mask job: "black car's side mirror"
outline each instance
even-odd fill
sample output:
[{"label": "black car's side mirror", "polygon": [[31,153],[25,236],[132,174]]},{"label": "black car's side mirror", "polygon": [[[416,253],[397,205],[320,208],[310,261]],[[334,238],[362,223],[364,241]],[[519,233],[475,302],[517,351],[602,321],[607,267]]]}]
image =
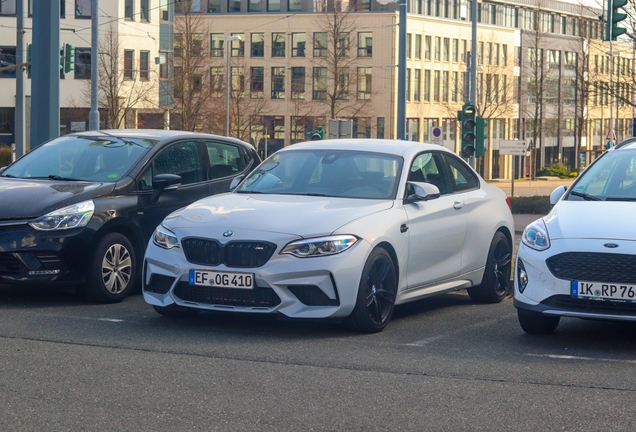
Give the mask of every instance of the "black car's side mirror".
[{"label": "black car's side mirror", "polygon": [[167,190],[175,190],[180,186],[182,179],[179,175],[171,174],[160,174],[153,177],[153,192],[151,196],[151,202],[156,202],[162,193]]},{"label": "black car's side mirror", "polygon": [[406,196],[405,203],[411,203],[419,201],[426,201],[438,198],[440,197],[440,191],[438,187],[434,185],[429,183],[419,182],[413,182],[409,181],[407,184],[408,191]]},{"label": "black car's side mirror", "polygon": [[246,175],[239,175],[233,179],[230,185],[229,190],[231,192],[235,190],[241,182],[245,179]]}]

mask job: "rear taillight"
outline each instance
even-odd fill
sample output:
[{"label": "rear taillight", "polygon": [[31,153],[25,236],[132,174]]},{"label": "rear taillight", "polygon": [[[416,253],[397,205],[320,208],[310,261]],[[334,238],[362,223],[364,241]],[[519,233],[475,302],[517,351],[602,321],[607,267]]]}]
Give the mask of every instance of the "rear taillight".
[{"label": "rear taillight", "polygon": [[506,196],[506,198],[505,199],[508,206],[510,210],[512,210],[511,206],[511,202],[510,197]]}]

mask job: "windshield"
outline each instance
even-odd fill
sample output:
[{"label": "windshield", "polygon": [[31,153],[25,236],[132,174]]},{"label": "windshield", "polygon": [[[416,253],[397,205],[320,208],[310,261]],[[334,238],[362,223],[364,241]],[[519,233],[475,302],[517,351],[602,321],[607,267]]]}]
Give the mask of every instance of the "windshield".
[{"label": "windshield", "polygon": [[151,140],[145,140],[134,138],[124,140],[114,137],[65,136],[48,142],[36,148],[22,157],[3,172],[0,176],[19,178],[44,178],[70,180],[78,180],[100,182],[113,182],[117,181],[127,174],[139,160],[157,141]]},{"label": "windshield", "polygon": [[268,159],[242,183],[236,193],[286,194],[374,199],[393,199],[397,189],[397,183],[402,165],[402,159],[396,156],[377,153],[330,150],[297,150],[277,153]]},{"label": "windshield", "polygon": [[636,150],[618,150],[608,152],[582,173],[580,177],[574,185],[572,191],[566,199],[570,200],[596,200],[619,201],[636,201]]}]

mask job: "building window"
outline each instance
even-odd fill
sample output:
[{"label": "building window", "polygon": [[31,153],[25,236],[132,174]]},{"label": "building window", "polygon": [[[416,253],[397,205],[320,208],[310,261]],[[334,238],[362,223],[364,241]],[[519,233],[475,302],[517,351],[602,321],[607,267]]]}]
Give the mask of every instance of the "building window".
[{"label": "building window", "polygon": [[448,38],[444,38],[443,41],[443,61],[448,62],[450,59],[450,39]]},{"label": "building window", "polygon": [[0,1],[0,15],[15,15],[16,13],[16,0],[3,0],[5,1]]},{"label": "building window", "polygon": [[124,50],[124,79],[132,80],[134,72],[133,68],[134,56],[134,51],[132,50]]},{"label": "building window", "polygon": [[240,0],[228,0],[227,3],[227,8],[228,12],[240,12]]},{"label": "building window", "polygon": [[[214,33],[210,35],[210,53],[211,57],[224,57],[224,45],[225,41],[224,34],[220,33]],[[177,45],[177,35],[175,35],[175,57],[177,57],[176,53]]]},{"label": "building window", "polygon": [[419,69],[415,69],[414,72],[414,84],[413,82],[414,89],[413,98],[415,102],[419,102],[421,99],[421,93],[420,95],[421,87],[421,70]]},{"label": "building window", "polygon": [[426,69],[424,72],[423,93],[423,98],[425,102],[430,102],[430,70]]},{"label": "building window", "polygon": [[358,34],[358,57],[372,57],[372,50],[373,46],[372,33],[368,32],[362,32]]},{"label": "building window", "polygon": [[75,58],[74,79],[91,79],[91,48],[75,48]]},{"label": "building window", "polygon": [[234,98],[238,98],[239,95],[245,93],[245,86],[244,67],[231,67],[231,91]]},{"label": "building window", "polygon": [[414,55],[416,60],[420,60],[421,58],[421,54],[422,36],[418,34],[416,35],[415,36],[415,50]]},{"label": "building window", "polygon": [[149,0],[141,0],[140,5],[140,17],[142,21],[149,21]]},{"label": "building window", "polygon": [[272,33],[272,57],[285,57],[285,33]]},{"label": "building window", "polygon": [[384,138],[385,128],[385,118],[383,117],[378,117],[377,120],[377,137],[378,139],[382,139]]},{"label": "building window", "polygon": [[264,94],[264,67],[251,67],[250,80],[250,95],[252,99],[262,99]]},{"label": "building window", "polygon": [[208,13],[221,13],[221,0],[208,0]]},{"label": "building window", "polygon": [[434,40],[434,60],[436,61],[440,61],[441,55],[441,38],[439,37],[435,37]]},{"label": "building window", "polygon": [[439,102],[440,100],[440,71],[436,70],[435,72],[434,70],[433,87],[433,101],[435,102]]},{"label": "building window", "polygon": [[458,81],[458,73],[459,72],[456,71],[452,72],[453,79],[452,77],[451,91],[451,102],[457,102],[458,100],[458,92],[460,92],[460,84]]},{"label": "building window", "polygon": [[305,57],[306,39],[306,33],[292,33],[292,57]]},{"label": "building window", "polygon": [[125,0],[125,19],[132,20],[133,20],[134,13],[134,9],[133,5],[134,1],[132,0]]},{"label": "building window", "polygon": [[367,138],[365,139],[371,138],[371,120],[368,118],[354,118],[352,134],[354,138]]},{"label": "building window", "polygon": [[349,57],[349,50],[350,42],[349,33],[341,33],[339,36],[337,46],[337,56],[340,58],[344,58]]},{"label": "building window", "polygon": [[261,0],[248,0],[248,12],[261,12],[262,7]]},{"label": "building window", "polygon": [[305,67],[291,67],[291,98],[298,100],[305,100]]},{"label": "building window", "polygon": [[407,67],[406,71],[405,88],[406,97],[406,101],[410,101],[411,99],[411,69]]},{"label": "building window", "polygon": [[140,79],[145,81],[149,80],[150,69],[149,66],[149,61],[150,51],[140,51]]},{"label": "building window", "polygon": [[267,0],[267,11],[270,12],[276,12],[280,11],[280,0]]},{"label": "building window", "polygon": [[233,33],[232,36],[239,36],[241,40],[234,40],[230,41],[231,43],[231,56],[234,57],[244,57],[245,39],[245,37],[243,33]]},{"label": "building window", "polygon": [[302,9],[302,1],[300,0],[288,0],[288,11],[301,11]]},{"label": "building window", "polygon": [[169,21],[169,14],[168,1],[170,0],[160,0],[160,10],[159,8],[160,14],[160,20],[163,21]]},{"label": "building window", "polygon": [[452,54],[452,61],[454,62],[458,62],[459,60],[459,39],[453,39]]},{"label": "building window", "polygon": [[251,33],[251,57],[264,57],[264,33]]},{"label": "building window", "polygon": [[[16,64],[16,47],[2,46],[0,49],[0,67],[11,66]],[[16,78],[16,68],[7,70],[0,71],[0,78]]]},{"label": "building window", "polygon": [[347,67],[343,67],[339,72],[337,83],[336,92],[336,98],[339,100],[349,100],[349,72]]},{"label": "building window", "polygon": [[313,57],[326,57],[328,52],[327,43],[327,32],[318,32],[313,34]]},{"label": "building window", "polygon": [[326,92],[327,84],[327,67],[313,67],[313,83],[312,100],[326,100],[327,96]]},{"label": "building window", "polygon": [[175,59],[176,58],[181,58],[183,55],[183,44],[184,46],[183,38],[183,34],[176,33],[175,35],[174,33],[173,47],[173,51]]},{"label": "building window", "polygon": [[372,91],[372,67],[358,67],[358,90],[357,99],[364,100],[371,99]]},{"label": "building window", "polygon": [[210,89],[213,96],[218,97],[222,97],[225,86],[225,71],[224,67],[210,67]]},{"label": "building window", "polygon": [[202,34],[192,34],[191,55],[194,57],[200,57],[204,55],[203,51],[204,39],[205,36]]},{"label": "building window", "polygon": [[548,69],[559,70],[560,68],[560,56],[561,52],[557,50],[547,50]]},{"label": "building window", "polygon": [[271,67],[271,99],[285,99],[285,67]]},{"label": "building window", "polygon": [[406,36],[406,57],[407,59],[411,59],[412,47],[412,36],[409,32]]},{"label": "building window", "polygon": [[431,60],[431,36],[425,36],[424,55],[424,59],[427,60]]}]

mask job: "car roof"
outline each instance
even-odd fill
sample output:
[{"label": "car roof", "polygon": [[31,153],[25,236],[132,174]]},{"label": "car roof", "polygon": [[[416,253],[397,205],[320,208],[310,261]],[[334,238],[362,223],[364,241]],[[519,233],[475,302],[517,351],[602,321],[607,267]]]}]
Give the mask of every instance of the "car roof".
[{"label": "car roof", "polygon": [[623,148],[628,149],[632,149],[636,148],[636,137],[631,137],[625,139],[619,143],[613,148],[617,150]]},{"label": "car roof", "polygon": [[294,144],[283,149],[280,151],[292,151],[296,149],[311,150],[337,150],[360,151],[383,153],[405,156],[427,150],[450,151],[441,145],[402,140],[382,139],[329,139],[325,140],[308,141]]},{"label": "car roof", "polygon": [[170,140],[170,141],[182,139],[219,139],[253,147],[251,145],[235,138],[203,133],[192,132],[176,130],[148,129],[117,129],[113,130],[107,129],[99,129],[101,130],[77,132],[64,136],[93,136],[100,137],[106,135],[121,138],[131,138],[155,140],[159,142]]}]

